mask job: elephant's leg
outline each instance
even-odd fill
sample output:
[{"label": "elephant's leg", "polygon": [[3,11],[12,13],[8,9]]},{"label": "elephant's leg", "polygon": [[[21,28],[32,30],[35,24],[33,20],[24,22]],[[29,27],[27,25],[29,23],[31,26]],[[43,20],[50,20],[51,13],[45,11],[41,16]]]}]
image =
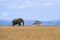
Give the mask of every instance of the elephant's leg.
[{"label": "elephant's leg", "polygon": [[14,26],[15,26],[14,22],[13,25]]},{"label": "elephant's leg", "polygon": [[20,26],[21,26],[21,23],[17,24]]},{"label": "elephant's leg", "polygon": [[24,27],[24,23],[23,21],[23,25]]}]

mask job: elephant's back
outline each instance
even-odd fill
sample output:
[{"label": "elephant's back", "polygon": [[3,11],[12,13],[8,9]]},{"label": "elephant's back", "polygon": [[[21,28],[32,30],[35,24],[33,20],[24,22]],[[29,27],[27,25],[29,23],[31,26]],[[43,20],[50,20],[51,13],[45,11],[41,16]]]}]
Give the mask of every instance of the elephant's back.
[{"label": "elephant's back", "polygon": [[16,23],[19,21],[16,19],[15,19],[11,22]]}]

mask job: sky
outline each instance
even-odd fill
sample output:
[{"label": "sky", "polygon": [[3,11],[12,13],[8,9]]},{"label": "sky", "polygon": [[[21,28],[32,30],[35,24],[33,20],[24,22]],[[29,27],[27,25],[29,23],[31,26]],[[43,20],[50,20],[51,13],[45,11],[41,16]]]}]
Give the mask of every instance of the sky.
[{"label": "sky", "polygon": [[26,20],[45,20],[43,21],[48,20],[46,21],[51,20],[60,20],[60,0],[0,0],[0,20],[12,20],[16,18],[22,18]]}]

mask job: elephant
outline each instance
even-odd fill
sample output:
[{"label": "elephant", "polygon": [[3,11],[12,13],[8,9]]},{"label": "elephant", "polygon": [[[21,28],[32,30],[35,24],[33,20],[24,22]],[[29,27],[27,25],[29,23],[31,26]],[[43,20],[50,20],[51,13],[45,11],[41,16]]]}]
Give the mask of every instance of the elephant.
[{"label": "elephant", "polygon": [[21,18],[17,18],[19,19],[14,19],[12,22],[12,23],[14,27],[17,23],[19,26],[23,25],[24,27],[24,20]]}]

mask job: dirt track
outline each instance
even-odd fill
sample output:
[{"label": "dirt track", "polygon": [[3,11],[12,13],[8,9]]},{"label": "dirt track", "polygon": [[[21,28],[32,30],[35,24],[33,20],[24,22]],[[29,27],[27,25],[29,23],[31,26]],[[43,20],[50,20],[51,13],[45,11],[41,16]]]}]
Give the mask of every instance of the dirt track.
[{"label": "dirt track", "polygon": [[60,26],[39,26],[41,27],[33,26],[23,26],[25,27],[21,26],[19,27],[17,26],[13,27],[15,26],[11,26],[5,27],[7,26],[0,26],[0,40],[60,40]]}]

